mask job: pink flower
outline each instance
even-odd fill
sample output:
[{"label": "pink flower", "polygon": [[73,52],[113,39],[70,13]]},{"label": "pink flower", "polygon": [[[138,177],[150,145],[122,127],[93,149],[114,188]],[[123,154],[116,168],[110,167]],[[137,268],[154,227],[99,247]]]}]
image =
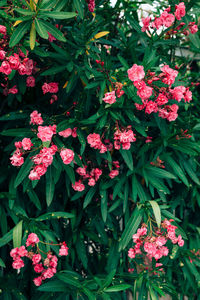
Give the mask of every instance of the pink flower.
[{"label": "pink flower", "polygon": [[18,250],[18,255],[21,257],[27,256],[28,252],[25,247],[26,246],[21,246]]},{"label": "pink flower", "polygon": [[40,262],[42,257],[41,256],[40,254],[34,254],[32,258],[32,261],[34,265],[39,263]]},{"label": "pink flower", "polygon": [[22,141],[22,146],[24,150],[30,150],[33,145],[30,138],[24,138]]},{"label": "pink flower", "polygon": [[27,75],[31,75],[33,70],[34,65],[33,64],[33,60],[28,58],[25,58],[23,61],[23,63],[25,67],[25,74]]},{"label": "pink flower", "polygon": [[84,184],[82,184],[80,180],[77,182],[74,183],[76,184],[72,184],[72,188],[76,191],[80,192],[84,190],[85,188]]},{"label": "pink flower", "polygon": [[64,241],[60,249],[59,250],[59,255],[62,256],[67,256],[68,254],[68,249],[69,249]]},{"label": "pink flower", "polygon": [[40,179],[40,175],[33,169],[32,171],[31,169],[29,176],[27,177],[31,180],[39,180]]},{"label": "pink flower", "polygon": [[10,159],[11,160],[11,164],[14,166],[21,166],[24,162],[24,158],[22,157],[22,153],[17,149],[14,153]]},{"label": "pink flower", "polygon": [[36,286],[40,286],[42,283],[42,276],[40,276],[34,279],[33,280],[33,281]]},{"label": "pink flower", "polygon": [[43,93],[44,94],[48,93],[52,93],[54,94],[58,92],[58,83],[54,82],[50,83],[44,83],[42,87]]},{"label": "pink flower", "polygon": [[54,276],[54,273],[51,268],[46,269],[42,274],[42,278],[44,279],[51,278]]},{"label": "pink flower", "polygon": [[176,10],[175,11],[175,17],[178,19],[176,20],[181,20],[181,18],[185,16],[186,12],[185,11],[185,6],[184,2],[182,2],[175,6]]},{"label": "pink flower", "polygon": [[109,177],[112,179],[119,175],[119,170],[111,170],[109,174]]},{"label": "pink flower", "polygon": [[184,240],[183,240],[181,235],[179,235],[178,238],[178,244],[181,248],[184,244]]},{"label": "pink flower", "polygon": [[0,33],[4,35],[6,34],[7,30],[5,26],[1,25],[0,26]]},{"label": "pink flower", "polygon": [[42,142],[51,141],[52,137],[54,133],[51,127],[49,126],[39,126],[38,128],[38,132],[37,134],[38,138],[42,140]]},{"label": "pink flower", "polygon": [[145,82],[142,81],[141,83],[142,83],[141,87],[138,89],[137,94],[142,100],[146,100],[150,98],[152,94],[153,90],[153,88],[146,85]]},{"label": "pink flower", "polygon": [[74,152],[70,149],[63,149],[62,151],[61,149],[60,155],[62,159],[64,164],[69,164],[73,161],[74,157]]},{"label": "pink flower", "polygon": [[149,30],[150,20],[151,22],[151,17],[145,17],[147,18],[142,18],[143,27],[142,28],[142,32],[146,32],[144,31]]},{"label": "pink flower", "polygon": [[10,66],[9,62],[5,61],[3,61],[0,68],[0,72],[6,75],[9,75],[12,71],[11,67]]},{"label": "pink flower", "polygon": [[37,235],[34,233],[30,233],[28,236],[28,237],[26,241],[26,245],[27,247],[31,245],[32,247],[35,246],[36,243],[39,243],[39,239]]},{"label": "pink flower", "polygon": [[38,264],[35,264],[34,267],[34,271],[37,273],[41,273],[44,269],[43,265],[42,264],[42,263]]},{"label": "pink flower", "polygon": [[156,113],[158,111],[158,107],[156,102],[150,101],[148,101],[146,105],[145,113],[150,114],[153,112]]},{"label": "pink flower", "polygon": [[29,87],[34,87],[35,85],[35,78],[32,76],[28,76],[26,80],[26,86]]},{"label": "pink flower", "polygon": [[17,90],[16,85],[14,86],[8,90],[8,94],[17,94],[18,92],[18,88]]},{"label": "pink flower", "polygon": [[130,248],[128,252],[128,256],[132,259],[135,258],[135,254],[136,254],[134,249],[132,248]]},{"label": "pink flower", "polygon": [[162,18],[160,18],[156,17],[155,19],[151,24],[152,28],[156,28],[157,30],[163,25],[163,21]]},{"label": "pink flower", "polygon": [[96,183],[95,179],[94,178],[90,178],[88,182],[89,187],[90,186],[94,186]]},{"label": "pink flower", "polygon": [[142,66],[135,64],[126,72],[128,72],[128,76],[131,81],[139,81],[143,79],[145,75],[144,69],[143,66]]},{"label": "pink flower", "polygon": [[175,87],[172,91],[172,89],[170,89],[171,95],[172,93],[173,99],[174,99],[179,102],[184,98],[184,94],[186,90],[187,89],[183,86],[179,86]]},{"label": "pink flower", "polygon": [[72,130],[72,137],[75,138],[77,137],[77,127],[74,127]]},{"label": "pink flower", "polygon": [[65,137],[66,138],[70,136],[71,134],[72,136],[72,129],[70,128],[68,128],[58,133],[59,135]]},{"label": "pink flower", "polygon": [[20,57],[16,54],[15,53],[13,57],[12,55],[8,57],[8,59],[10,66],[12,70],[17,70],[20,64],[19,58]]},{"label": "pink flower", "polygon": [[90,133],[87,137],[87,141],[90,145],[91,147],[95,149],[99,149],[100,148],[102,143],[101,140],[100,135],[95,133],[91,134]]},{"label": "pink flower", "polygon": [[25,65],[24,64],[20,64],[18,68],[18,73],[23,76],[24,74],[25,76],[27,71]]},{"label": "pink flower", "polygon": [[3,60],[5,58],[6,54],[7,53],[3,50],[0,50],[0,60]]},{"label": "pink flower", "polygon": [[162,80],[164,83],[170,85],[174,83],[176,76],[177,78],[178,72],[179,71],[174,70],[169,67],[169,65],[164,65],[166,66],[161,67],[161,71],[164,72],[160,75],[164,77]]},{"label": "pink flower", "polygon": [[55,41],[56,39],[52,34],[48,32],[48,36],[49,36],[48,40],[51,42]]},{"label": "pink flower", "polygon": [[195,34],[198,30],[198,26],[195,24],[190,26],[189,25],[189,29],[191,33],[191,34]]},{"label": "pink flower", "polygon": [[188,88],[187,87],[184,95],[184,98],[185,102],[190,102],[192,99],[192,92],[188,90],[190,89]]},{"label": "pink flower", "polygon": [[35,110],[36,111],[34,111],[30,114],[31,120],[30,119],[30,124],[37,125],[42,125],[44,121],[43,120],[41,116],[41,113],[37,113],[39,112]]},{"label": "pink flower", "polygon": [[103,99],[102,99],[105,103],[112,104],[116,102],[116,100],[115,91],[110,92],[106,93]]},{"label": "pink flower", "polygon": [[19,251],[18,246],[17,248],[13,248],[10,252],[10,255],[15,261],[19,255],[18,252]]},{"label": "pink flower", "polygon": [[168,103],[168,99],[164,94],[160,93],[159,94],[156,100],[156,101],[158,105],[163,105],[167,103]]},{"label": "pink flower", "polygon": [[86,0],[88,4],[88,8],[90,12],[94,12],[95,6],[95,0]]},{"label": "pink flower", "polygon": [[20,268],[24,267],[24,263],[22,259],[18,258],[15,260],[14,261],[12,264],[12,267],[15,269],[22,269]]},{"label": "pink flower", "polygon": [[84,176],[86,175],[86,167],[80,167],[76,169],[76,171],[79,175]]},{"label": "pink flower", "polygon": [[161,15],[160,17],[164,26],[168,28],[169,27],[174,23],[175,19],[174,15],[172,14],[170,14],[165,10]]}]

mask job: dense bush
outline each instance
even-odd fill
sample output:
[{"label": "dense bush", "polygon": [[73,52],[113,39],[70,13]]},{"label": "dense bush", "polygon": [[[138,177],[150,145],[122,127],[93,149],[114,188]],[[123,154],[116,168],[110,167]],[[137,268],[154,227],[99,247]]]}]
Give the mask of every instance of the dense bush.
[{"label": "dense bush", "polygon": [[[109,1],[77,0],[18,0],[12,1],[0,0],[0,28],[1,126],[1,160],[0,227],[2,236],[0,240],[1,299],[67,299],[125,299],[129,297],[154,300],[168,293],[174,299],[183,299],[184,295],[191,299],[199,299],[200,285],[199,263],[200,251],[199,231],[200,181],[199,155],[200,151],[199,136],[200,131],[198,92],[200,42],[198,32],[199,3],[195,1],[178,2],[173,0],[166,2],[117,0],[113,7]],[[140,3],[153,3],[152,11],[143,7]]]}]

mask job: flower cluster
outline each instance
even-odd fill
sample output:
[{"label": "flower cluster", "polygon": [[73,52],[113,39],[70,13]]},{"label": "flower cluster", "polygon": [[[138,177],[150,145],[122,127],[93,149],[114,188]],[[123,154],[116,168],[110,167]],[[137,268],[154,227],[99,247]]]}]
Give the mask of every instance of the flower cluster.
[{"label": "flower cluster", "polygon": [[135,135],[132,130],[130,125],[128,127],[121,130],[119,128],[115,131],[114,136],[114,148],[118,150],[122,147],[122,149],[127,150],[129,150],[131,145],[131,142],[135,142],[136,140]]},{"label": "flower cluster", "polygon": [[88,4],[88,8],[90,12],[94,12],[95,6],[95,0],[86,0],[86,1]]},{"label": "flower cluster", "polygon": [[[163,11],[159,17],[155,17],[153,21],[150,16],[146,17],[147,18],[142,18],[143,27],[142,28],[142,32],[148,31],[151,29],[159,29],[162,27],[165,29],[170,27],[175,24],[175,20],[176,20],[180,21],[185,15],[186,14],[186,10],[184,2],[180,2],[179,4],[175,6],[175,10],[174,13],[171,13],[171,7],[169,7]],[[188,33],[195,34],[198,30],[198,26],[194,23],[196,22],[190,22],[188,25],[188,31],[185,27],[182,32],[186,35],[190,34]],[[180,29],[182,29],[182,27],[186,25],[183,21],[181,23],[169,32],[168,34],[176,34],[178,31],[180,34]]]},{"label": "flower cluster", "polygon": [[174,221],[171,219],[169,220],[165,219],[161,224],[160,228],[154,228],[154,232],[152,232],[152,228],[148,234],[147,224],[143,224],[141,228],[138,229],[136,234],[133,235],[134,248],[129,248],[128,255],[131,259],[142,258],[145,264],[147,264],[146,261],[152,262],[153,257],[156,262],[156,267],[163,265],[157,262],[164,256],[168,256],[169,250],[166,245],[169,240],[174,244],[178,244],[181,248],[184,244],[184,242],[181,235],[176,236],[175,232],[177,227],[171,224]]},{"label": "flower cluster", "polygon": [[116,102],[116,100],[115,91],[111,91],[113,92],[109,92],[105,94],[103,99],[102,99],[105,103],[112,104]]},{"label": "flower cluster", "polygon": [[94,134],[89,134],[87,137],[87,141],[91,148],[97,149],[100,150],[100,153],[104,153],[108,150],[107,149],[106,145],[102,143],[101,138],[99,134],[93,133]]},{"label": "flower cluster", "polygon": [[[178,71],[171,68],[167,65],[161,66],[161,72],[158,76],[153,72],[148,71],[146,75],[145,74],[143,66],[141,66],[134,64],[128,71],[128,77],[133,83],[137,90],[137,94],[140,98],[143,104],[135,104],[137,110],[145,110],[145,114],[158,113],[159,117],[166,119],[169,121],[174,121],[178,116],[177,112],[179,107],[176,103],[169,104],[170,99],[179,102],[182,100],[189,103],[192,99],[192,93],[188,87],[181,86],[177,86],[172,89],[172,84],[174,84],[175,80],[178,75]],[[160,81],[166,85],[161,88],[156,86],[153,82]]]},{"label": "flower cluster", "polygon": [[[38,237],[35,233],[30,233],[26,241],[26,247],[24,246],[18,247],[11,250],[10,255],[13,259],[12,267],[18,270],[18,273],[23,266],[24,268],[24,262],[21,257],[26,257],[32,261],[33,268],[35,272],[39,274],[40,272],[40,276],[35,278],[33,281],[36,286],[40,286],[44,280],[45,280],[54,276],[54,275],[57,271],[57,264],[58,260],[57,256],[52,254],[50,251],[46,253],[42,251],[39,249],[39,245],[40,241]],[[65,242],[56,245],[61,246],[60,247],[59,252],[59,256],[67,256],[68,254],[68,248]],[[35,250],[27,248],[35,248]],[[55,247],[55,244],[50,244],[54,245]]]},{"label": "flower cluster", "polygon": [[[39,153],[35,155],[31,158],[34,163],[33,169],[30,171],[29,178],[31,180],[39,180],[41,176],[42,176],[47,172],[47,168],[51,165],[53,161],[53,157],[56,152],[60,152],[60,155],[64,164],[69,164],[73,161],[74,157],[74,152],[70,149],[63,149],[59,150],[57,146],[52,143],[52,138],[56,133],[56,125],[40,126],[44,122],[41,115],[38,111],[33,111],[30,116],[30,124],[39,125],[37,129],[37,136],[43,143],[42,148]],[[24,163],[24,159],[23,155],[27,154],[26,150],[27,151],[33,150],[32,149],[33,144],[29,138],[25,138],[21,141],[15,142],[16,149],[11,158],[10,158],[12,166],[20,166]],[[58,133],[64,137],[72,135],[73,137],[77,137],[76,128],[72,129],[69,128],[61,132]]]},{"label": "flower cluster", "polygon": [[119,161],[113,161],[112,164],[112,166],[113,164],[112,169],[109,174],[109,177],[112,179],[119,175],[119,167],[120,169]]}]

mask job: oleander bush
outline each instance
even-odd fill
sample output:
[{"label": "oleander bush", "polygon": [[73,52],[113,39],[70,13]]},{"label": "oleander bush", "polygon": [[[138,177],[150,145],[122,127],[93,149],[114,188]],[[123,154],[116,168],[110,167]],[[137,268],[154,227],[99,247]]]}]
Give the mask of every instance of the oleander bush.
[{"label": "oleander bush", "polygon": [[0,298],[4,300],[11,299],[91,299],[148,299],[155,300],[168,294],[173,299],[200,299],[200,221],[199,216],[200,208],[200,126],[199,79],[200,42],[198,28],[198,20],[200,12],[200,2],[195,0],[144,1],[124,0],[111,1],[99,0],[0,0],[0,121],[1,125],[0,224],[1,235],[0,240]]}]

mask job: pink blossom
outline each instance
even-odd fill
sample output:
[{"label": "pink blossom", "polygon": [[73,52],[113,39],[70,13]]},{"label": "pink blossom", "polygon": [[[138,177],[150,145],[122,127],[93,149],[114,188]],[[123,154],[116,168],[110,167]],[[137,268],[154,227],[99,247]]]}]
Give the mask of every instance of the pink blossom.
[{"label": "pink blossom", "polygon": [[4,35],[6,34],[7,30],[5,26],[1,25],[0,26],[0,33]]},{"label": "pink blossom", "polygon": [[150,98],[152,94],[153,90],[153,88],[148,86],[142,81],[142,83],[141,81],[142,85],[141,88],[138,89],[137,94],[142,100],[145,100]]},{"label": "pink blossom", "polygon": [[44,279],[51,278],[54,276],[54,273],[51,268],[46,269],[42,274],[42,278]]},{"label": "pink blossom", "polygon": [[184,2],[182,2],[175,6],[176,9],[175,10],[175,17],[178,19],[176,20],[181,20],[181,18],[185,16],[186,12],[185,11],[185,6]]},{"label": "pink blossom", "polygon": [[135,250],[132,248],[130,248],[128,252],[128,256],[133,259],[134,257],[135,259]]},{"label": "pink blossom", "polygon": [[40,262],[42,257],[41,256],[40,254],[34,254],[32,258],[32,261],[34,265],[39,263]]},{"label": "pink blossom", "polygon": [[62,151],[61,149],[60,155],[62,159],[64,164],[69,164],[73,161],[74,157],[74,152],[70,149],[63,149]]},{"label": "pink blossom", "polygon": [[11,67],[10,66],[9,62],[5,61],[3,61],[0,68],[0,72],[6,74],[4,75],[9,75],[12,71]]},{"label": "pink blossom", "polygon": [[3,60],[5,58],[6,54],[7,53],[3,50],[0,50],[0,60]]},{"label": "pink blossom", "polygon": [[62,244],[60,249],[59,250],[59,255],[62,256],[67,256],[68,254],[68,250],[69,248],[67,246],[65,242],[62,243],[64,244]]},{"label": "pink blossom", "polygon": [[15,261],[19,255],[18,253],[19,249],[18,247],[14,248],[10,251],[10,255]]},{"label": "pink blossom", "polygon": [[30,150],[33,145],[30,138],[24,138],[22,141],[22,146],[24,150]]},{"label": "pink blossom", "polygon": [[69,137],[72,133],[72,129],[70,128],[68,128],[58,133],[59,135],[65,137],[65,138]]},{"label": "pink blossom", "polygon": [[95,6],[95,0],[87,0],[88,6],[88,8],[90,12],[94,12]]},{"label": "pink blossom", "polygon": [[153,112],[156,113],[158,111],[158,107],[156,102],[150,101],[148,101],[146,105],[145,113],[150,114]]},{"label": "pink blossom", "polygon": [[8,57],[8,59],[10,66],[12,70],[17,70],[20,64],[19,58],[19,54],[18,56],[15,52],[13,57],[12,55]]},{"label": "pink blossom", "polygon": [[30,233],[28,236],[28,237],[26,241],[26,245],[27,247],[31,245],[32,247],[35,246],[36,243],[39,243],[39,239],[37,235],[34,233]]},{"label": "pink blossom", "polygon": [[119,170],[111,170],[109,174],[109,177],[112,179],[119,175]]},{"label": "pink blossom", "polygon": [[49,36],[48,40],[51,42],[55,41],[56,39],[52,34],[48,32],[48,36]]},{"label": "pink blossom", "polygon": [[116,102],[116,100],[115,91],[110,92],[106,93],[103,99],[102,99],[105,103],[112,104]]},{"label": "pink blossom", "polygon": [[158,105],[163,105],[167,103],[168,103],[168,99],[164,94],[160,93],[159,94],[156,100],[156,101]]},{"label": "pink blossom", "polygon": [[80,167],[76,169],[76,171],[79,175],[84,176],[86,175],[86,168],[88,167],[84,166],[86,167]]},{"label": "pink blossom", "polygon": [[91,134],[90,133],[87,137],[87,141],[90,145],[91,147],[95,149],[99,149],[100,148],[102,143],[101,140],[100,135],[95,133]]},{"label": "pink blossom", "polygon": [[184,98],[184,94],[186,90],[187,89],[183,86],[179,86],[175,87],[172,91],[172,89],[170,89],[171,95],[172,93],[173,99],[174,99],[179,102]]},{"label": "pink blossom", "polygon": [[151,22],[151,17],[145,17],[147,18],[142,18],[143,27],[142,28],[142,32],[146,32],[144,31],[149,30],[150,20]]},{"label": "pink blossom", "polygon": [[44,121],[43,120],[41,116],[41,113],[37,113],[39,112],[35,110],[36,111],[34,111],[30,114],[31,120],[30,119],[30,124],[37,125],[42,125]]},{"label": "pink blossom", "polygon": [[54,82],[50,82],[52,83],[47,84],[49,83],[44,83],[42,87],[43,93],[44,94],[48,93],[52,93],[54,94],[58,92],[58,83]]},{"label": "pink blossom", "polygon": [[131,81],[139,81],[143,79],[145,75],[144,68],[144,67],[140,65],[135,64],[126,72],[128,72],[128,76]]},{"label": "pink blossom", "polygon": [[20,247],[19,247],[18,251],[18,255],[21,257],[27,256],[28,252],[25,247],[26,246],[22,246]]},{"label": "pink blossom", "polygon": [[14,166],[21,166],[24,162],[24,158],[22,157],[22,153],[17,149],[14,153],[10,159],[11,160],[11,164]]},{"label": "pink blossom", "polygon": [[198,30],[198,26],[195,24],[190,26],[189,25],[189,29],[191,34],[195,34]]},{"label": "pink blossom", "polygon": [[20,268],[24,267],[24,263],[22,259],[18,258],[17,259],[13,261],[12,266],[14,269],[22,269]]},{"label": "pink blossom", "polygon": [[17,90],[16,85],[14,86],[8,90],[8,94],[17,94],[18,92],[18,88]]},{"label": "pink blossom", "polygon": [[80,180],[77,182],[74,183],[76,184],[72,184],[72,188],[76,191],[79,191],[80,192],[84,190],[85,188],[84,184],[82,184],[82,182]]},{"label": "pink blossom", "polygon": [[190,102],[192,99],[192,92],[188,90],[190,89],[188,88],[187,87],[184,95],[184,98],[185,102]]},{"label": "pink blossom", "polygon": [[35,85],[35,78],[32,76],[28,76],[26,80],[26,86],[29,87],[34,87]]},{"label": "pink blossom", "polygon": [[163,24],[162,18],[159,18],[157,16],[151,24],[152,28],[156,28],[158,30]]},{"label": "pink blossom", "polygon": [[38,277],[33,279],[33,281],[36,286],[40,286],[42,283],[42,276],[40,276]]},{"label": "pink blossom", "polygon": [[28,58],[25,58],[23,61],[23,63],[25,67],[25,74],[27,75],[31,75],[33,70],[34,65],[33,64],[33,60]]},{"label": "pink blossom", "polygon": [[37,134],[38,138],[42,140],[42,142],[51,141],[52,137],[54,133],[51,127],[49,126],[39,126],[38,128],[38,132]]},{"label": "pink blossom", "polygon": [[164,83],[170,85],[174,83],[176,76],[177,78],[178,72],[179,71],[174,70],[169,67],[169,65],[164,65],[166,66],[161,67],[161,71],[164,72],[160,75],[164,77],[162,80]]},{"label": "pink blossom", "polygon": [[33,169],[32,171],[31,169],[29,176],[27,177],[31,180],[39,180],[40,179],[40,175]]},{"label": "pink blossom", "polygon": [[77,127],[74,127],[72,130],[72,137],[75,138],[77,137]]},{"label": "pink blossom", "polygon": [[161,14],[160,19],[161,19],[164,26],[168,28],[169,27],[174,23],[175,19],[174,15],[173,14],[169,14],[166,10]]},{"label": "pink blossom", "polygon": [[43,265],[42,264],[42,263],[38,264],[35,264],[34,267],[34,271],[37,273],[41,273],[44,269]]},{"label": "pink blossom", "polygon": [[27,71],[25,65],[24,64],[20,64],[18,68],[18,73],[23,76],[24,74],[25,76]]},{"label": "pink blossom", "polygon": [[90,178],[88,182],[89,187],[90,186],[94,186],[96,183],[95,179],[94,178]]}]

